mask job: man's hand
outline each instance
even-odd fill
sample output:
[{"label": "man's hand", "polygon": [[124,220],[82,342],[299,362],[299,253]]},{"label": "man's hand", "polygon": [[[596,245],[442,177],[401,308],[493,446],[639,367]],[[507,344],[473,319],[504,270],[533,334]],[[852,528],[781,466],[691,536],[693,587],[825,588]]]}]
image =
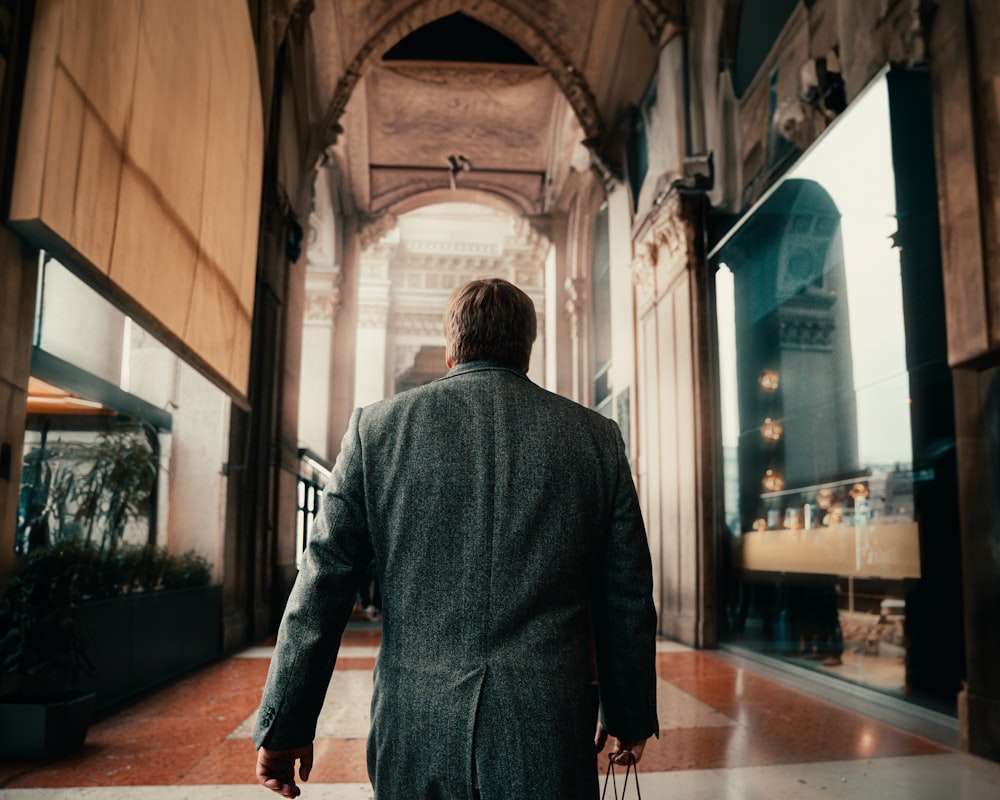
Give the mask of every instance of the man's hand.
[{"label": "man's hand", "polygon": [[[612,749],[608,756],[615,764],[627,765],[630,753],[636,764],[640,760],[646,743],[646,739],[634,741],[624,741],[610,735]],[[598,721],[594,740],[596,753],[602,752],[609,738],[609,734],[600,721]]]},{"label": "man's hand", "polygon": [[257,777],[261,785],[286,798],[296,798],[302,792],[295,782],[295,762],[300,760],[299,773],[301,781],[307,782],[312,767],[313,759],[313,743],[298,748],[286,750],[269,750],[263,747],[259,748],[256,771]]}]

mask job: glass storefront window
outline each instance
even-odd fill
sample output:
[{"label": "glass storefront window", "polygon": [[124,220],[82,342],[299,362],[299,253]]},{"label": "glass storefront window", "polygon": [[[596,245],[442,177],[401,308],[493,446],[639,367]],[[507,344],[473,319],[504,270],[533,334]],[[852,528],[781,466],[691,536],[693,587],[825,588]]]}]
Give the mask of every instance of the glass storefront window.
[{"label": "glass storefront window", "polygon": [[722,581],[723,639],[818,668],[890,693],[953,699],[961,672],[961,616],[939,557],[958,567],[950,374],[947,367],[929,120],[922,126],[927,94],[922,74],[884,72],[715,249],[726,525]]}]

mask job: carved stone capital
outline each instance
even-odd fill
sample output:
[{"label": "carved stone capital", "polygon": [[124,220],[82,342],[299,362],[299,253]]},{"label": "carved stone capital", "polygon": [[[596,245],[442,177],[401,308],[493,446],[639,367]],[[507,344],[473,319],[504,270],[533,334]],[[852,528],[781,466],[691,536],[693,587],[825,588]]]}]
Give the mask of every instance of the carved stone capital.
[{"label": "carved stone capital", "polygon": [[633,259],[630,265],[632,280],[637,292],[637,297],[640,311],[648,307],[652,302],[655,290],[655,262],[645,253]]},{"label": "carved stone capital", "polygon": [[360,304],[358,310],[358,327],[369,329],[383,329],[387,327],[389,307],[387,303],[373,303],[371,304]]},{"label": "carved stone capital", "polygon": [[324,281],[325,285],[314,287],[307,287],[305,299],[304,320],[308,323],[321,323],[334,324],[338,313],[342,305],[342,295],[341,286],[343,282],[343,274],[338,271],[330,276],[329,281]]},{"label": "carved stone capital", "polygon": [[689,223],[678,216],[671,214],[665,216],[659,220],[653,232],[652,244],[656,254],[656,263],[687,261],[689,242]]},{"label": "carved stone capital", "polygon": [[653,209],[642,225],[640,237],[634,244],[635,256],[630,266],[634,285],[637,289],[640,307],[644,308],[654,301],[657,282],[656,273],[665,269],[669,275],[686,267],[690,257],[691,237],[691,224],[682,214],[682,207],[676,196],[670,195],[658,206]]}]

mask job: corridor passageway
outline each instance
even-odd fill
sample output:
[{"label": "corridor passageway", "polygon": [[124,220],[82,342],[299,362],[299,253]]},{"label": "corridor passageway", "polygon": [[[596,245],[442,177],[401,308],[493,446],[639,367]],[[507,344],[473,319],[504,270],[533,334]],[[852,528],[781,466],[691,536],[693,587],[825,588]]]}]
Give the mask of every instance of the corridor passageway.
[{"label": "corridor passageway", "polygon": [[[531,297],[538,325],[528,379],[617,423],[636,488],[652,560],[661,731],[641,762],[644,798],[1000,798],[1000,169],[1000,21],[995,0],[480,0],[10,0],[0,3],[0,695],[71,687],[80,706],[97,709],[82,750],[50,763],[0,761],[0,800],[259,798],[250,733],[279,622],[354,409],[424,385],[446,372],[442,310],[453,289],[475,278],[502,277]],[[379,625],[354,620],[340,654],[306,797],[369,799],[364,747]],[[0,722],[26,748],[25,725]]]}]

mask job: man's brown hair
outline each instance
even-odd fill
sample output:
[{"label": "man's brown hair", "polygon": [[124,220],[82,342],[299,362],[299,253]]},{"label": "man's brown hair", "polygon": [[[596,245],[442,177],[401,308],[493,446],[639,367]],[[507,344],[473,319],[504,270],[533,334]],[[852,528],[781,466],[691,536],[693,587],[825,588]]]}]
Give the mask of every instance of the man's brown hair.
[{"label": "man's brown hair", "polygon": [[449,298],[445,311],[446,357],[451,365],[478,360],[487,360],[527,371],[532,345],[536,337],[536,315],[533,302],[525,293],[509,282],[498,278],[473,281],[456,289]]}]

